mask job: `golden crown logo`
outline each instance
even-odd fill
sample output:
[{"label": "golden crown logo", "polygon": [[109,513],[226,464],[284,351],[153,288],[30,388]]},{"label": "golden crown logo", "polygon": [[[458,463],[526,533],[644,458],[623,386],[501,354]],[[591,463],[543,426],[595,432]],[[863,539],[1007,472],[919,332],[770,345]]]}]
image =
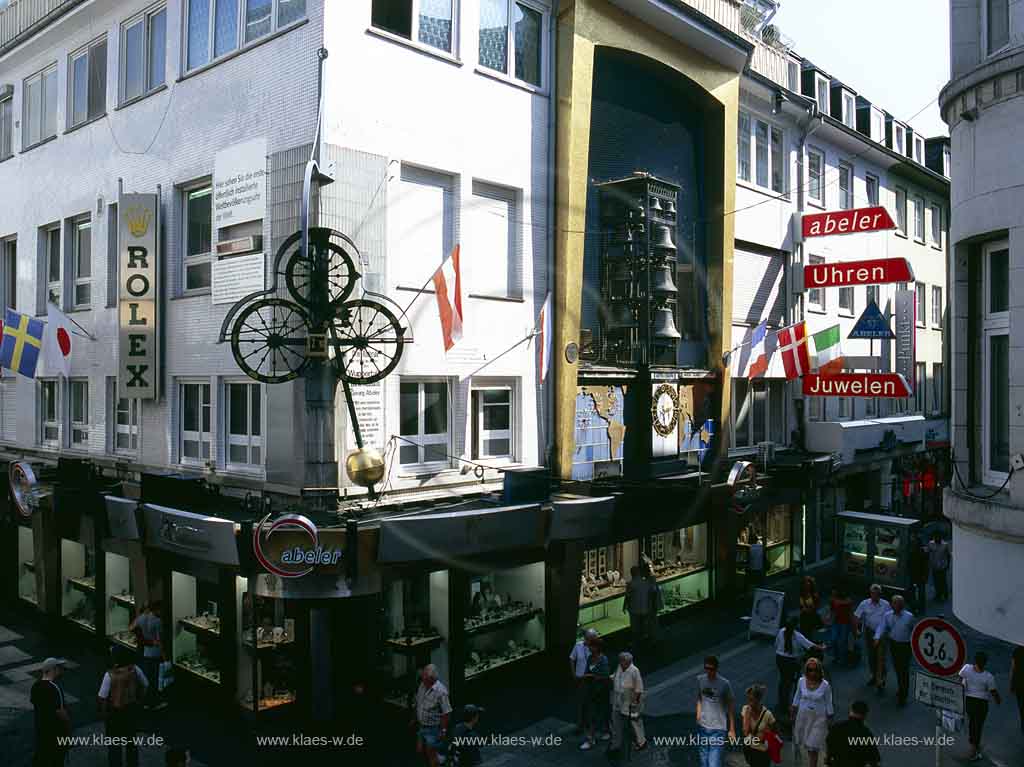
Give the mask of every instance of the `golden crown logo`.
[{"label": "golden crown logo", "polygon": [[128,208],[126,215],[126,219],[130,233],[135,237],[140,238],[146,235],[150,221],[151,213],[149,210],[139,207]]}]

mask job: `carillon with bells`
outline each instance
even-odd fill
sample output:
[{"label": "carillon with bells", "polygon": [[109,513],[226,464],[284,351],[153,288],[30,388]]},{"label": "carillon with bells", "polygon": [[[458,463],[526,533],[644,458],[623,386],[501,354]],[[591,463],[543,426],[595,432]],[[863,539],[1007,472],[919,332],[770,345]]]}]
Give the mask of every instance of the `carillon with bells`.
[{"label": "carillon with bells", "polygon": [[630,177],[599,184],[602,237],[602,279],[601,356],[605,362],[636,365],[675,365],[681,336],[675,325],[677,250],[675,240],[679,186],[638,171]]}]

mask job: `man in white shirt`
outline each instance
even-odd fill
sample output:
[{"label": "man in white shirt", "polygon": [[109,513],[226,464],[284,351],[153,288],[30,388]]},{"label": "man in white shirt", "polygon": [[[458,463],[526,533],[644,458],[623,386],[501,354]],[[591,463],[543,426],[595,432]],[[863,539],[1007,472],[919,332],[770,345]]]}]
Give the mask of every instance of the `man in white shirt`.
[{"label": "man in white shirt", "polygon": [[633,655],[628,652],[621,652],[619,656],[619,664],[612,678],[612,736],[609,755],[620,755],[628,760],[632,745],[638,750],[644,750],[647,744],[641,712],[644,690],[644,683],[640,671],[633,663]]},{"label": "man in white shirt", "polygon": [[972,749],[971,761],[980,761],[983,757],[981,751],[981,739],[983,726],[987,716],[990,698],[1001,705],[1001,698],[996,687],[993,675],[985,669],[988,658],[987,653],[980,651],[975,654],[974,664],[964,665],[959,674],[965,689],[966,712],[969,720],[969,739]]},{"label": "man in white shirt", "polygon": [[421,670],[421,684],[417,689],[415,698],[417,733],[417,753],[425,755],[430,767],[436,767],[440,764],[439,753],[443,748],[447,732],[449,717],[452,710],[447,689],[439,680],[436,666],[429,664]]},{"label": "man in white shirt", "polygon": [[891,609],[889,602],[881,597],[881,587],[877,584],[872,584],[869,590],[869,598],[863,600],[854,611],[855,630],[859,634],[863,633],[865,651],[868,666],[871,676],[866,684],[870,687],[877,686],[880,695],[884,689],[886,673],[884,646],[880,641],[875,639],[875,634],[884,617]]},{"label": "man in white shirt", "polygon": [[904,598],[900,595],[895,595],[892,600],[892,609],[883,618],[874,635],[875,642],[879,642],[888,639],[888,648],[891,655],[898,683],[897,702],[901,707],[906,704],[909,688],[909,668],[911,653],[910,641],[916,618],[910,611],[906,610]]},{"label": "man in white shirt", "polygon": [[590,652],[590,644],[597,635],[596,629],[587,629],[581,638],[574,646],[569,656],[570,671],[573,684],[573,692],[575,700],[577,717],[577,732],[583,732],[583,711],[586,692],[586,687],[584,683],[584,678],[586,674]]}]

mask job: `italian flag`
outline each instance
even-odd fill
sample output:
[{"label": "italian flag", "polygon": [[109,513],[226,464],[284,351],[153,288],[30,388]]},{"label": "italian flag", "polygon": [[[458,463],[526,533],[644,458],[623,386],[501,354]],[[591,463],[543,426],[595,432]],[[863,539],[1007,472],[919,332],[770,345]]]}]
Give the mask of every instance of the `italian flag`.
[{"label": "italian flag", "polygon": [[829,376],[841,373],[843,368],[843,360],[840,343],[840,328],[838,324],[830,328],[812,335],[817,356],[818,375]]}]

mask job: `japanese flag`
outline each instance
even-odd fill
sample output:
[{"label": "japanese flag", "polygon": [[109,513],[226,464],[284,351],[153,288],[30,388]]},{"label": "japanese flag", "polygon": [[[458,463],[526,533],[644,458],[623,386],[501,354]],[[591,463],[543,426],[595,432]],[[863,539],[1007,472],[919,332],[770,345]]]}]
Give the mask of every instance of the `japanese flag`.
[{"label": "japanese flag", "polygon": [[47,320],[43,339],[42,350],[45,369],[49,374],[61,373],[67,378],[70,373],[70,357],[72,350],[72,322],[52,303],[48,303],[47,312]]}]

